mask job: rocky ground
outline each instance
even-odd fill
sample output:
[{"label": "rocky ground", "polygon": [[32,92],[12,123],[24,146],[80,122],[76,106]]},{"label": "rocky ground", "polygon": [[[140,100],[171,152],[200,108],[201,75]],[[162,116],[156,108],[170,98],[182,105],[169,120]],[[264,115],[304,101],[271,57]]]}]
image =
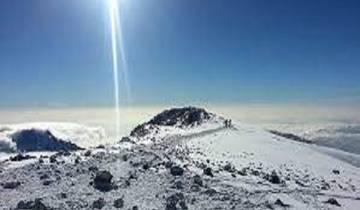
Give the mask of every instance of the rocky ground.
[{"label": "rocky ground", "polygon": [[[226,143],[225,139],[245,138],[246,135],[241,135],[241,125],[237,124],[232,127],[224,127],[220,117],[208,127],[206,120],[214,120],[210,115],[194,114],[190,111],[177,115],[171,114],[185,123],[174,123],[173,118],[168,121],[162,114],[154,125],[157,132],[143,132],[144,128],[149,129],[149,122],[139,127],[128,137],[116,145],[73,152],[59,152],[40,156],[22,155],[14,156],[0,164],[0,209],[35,209],[39,210],[54,209],[162,209],[170,210],[183,209],[330,209],[338,208],[353,209],[360,207],[359,182],[355,169],[326,167],[325,171],[329,173],[330,178],[305,167],[299,169],[297,164],[282,157],[286,164],[270,164],[260,156],[267,151],[257,150],[237,151],[219,150],[218,144],[228,144],[227,148],[232,146],[230,142]],[[146,139],[150,133],[152,138],[162,138],[152,142],[141,143],[142,138]],[[199,121],[204,125],[192,124],[192,120]],[[351,176],[343,175],[349,171],[356,173]],[[163,125],[164,120],[173,125]],[[166,128],[171,131],[165,136]],[[15,165],[20,162],[26,162],[26,164]],[[277,141],[270,138],[271,144]],[[142,135],[135,135],[139,131]]]}]

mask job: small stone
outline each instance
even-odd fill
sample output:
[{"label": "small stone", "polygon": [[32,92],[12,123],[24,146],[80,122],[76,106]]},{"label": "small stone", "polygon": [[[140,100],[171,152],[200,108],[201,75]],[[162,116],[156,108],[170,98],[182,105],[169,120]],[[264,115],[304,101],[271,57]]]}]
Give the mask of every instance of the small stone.
[{"label": "small stone", "polygon": [[49,159],[50,163],[56,163],[57,161],[57,155],[51,155]]},{"label": "small stone", "polygon": [[97,209],[102,209],[106,204],[105,200],[103,199],[105,198],[100,198],[96,200],[95,200],[92,205],[92,208]]},{"label": "small stone", "polygon": [[116,199],[113,204],[114,207],[117,208],[123,208],[124,206],[124,202],[123,198],[118,198],[120,199]]},{"label": "small stone", "polygon": [[101,144],[96,147],[98,149],[105,149],[105,146]]},{"label": "small stone", "polygon": [[81,157],[77,156],[74,161],[75,165],[79,164],[81,161]]},{"label": "small stone", "polygon": [[288,204],[283,203],[280,199],[277,199],[274,204],[282,207],[290,207],[290,205]]},{"label": "small stone", "polygon": [[182,176],[184,172],[184,169],[179,166],[173,166],[172,168],[171,166],[170,173],[174,176]]},{"label": "small stone", "polygon": [[212,169],[210,167],[206,167],[203,171],[204,174],[208,176],[213,177],[214,176],[212,172]]},{"label": "small stone", "polygon": [[44,186],[46,186],[50,185],[53,181],[51,180],[45,180],[43,183]]},{"label": "small stone", "polygon": [[98,170],[99,169],[95,166],[90,166],[88,170],[91,172],[97,172]]},{"label": "small stone", "polygon": [[281,182],[280,178],[277,174],[276,171],[272,171],[272,172],[271,174],[266,176],[265,178],[270,182],[274,184],[280,184]]},{"label": "small stone", "polygon": [[199,186],[203,186],[203,182],[201,177],[199,175],[195,175],[193,178],[194,183],[198,185]]},{"label": "small stone", "polygon": [[337,175],[341,174],[340,173],[340,171],[335,169],[331,171],[333,172],[333,173]]},{"label": "small stone", "polygon": [[134,206],[133,205],[132,210],[138,210],[140,208],[138,206]]},{"label": "small stone", "polygon": [[17,181],[13,181],[15,182],[6,182],[2,184],[3,188],[6,189],[14,189],[21,185],[21,183]]},{"label": "small stone", "polygon": [[210,188],[211,189],[207,189],[204,193],[210,196],[212,196],[216,194],[218,192],[214,189]]},{"label": "small stone", "polygon": [[224,170],[230,173],[236,172],[235,171],[236,169],[235,168],[231,163],[227,163],[224,167]]},{"label": "small stone", "polygon": [[46,173],[42,174],[39,178],[41,180],[48,179],[51,177]]},{"label": "small stone", "polygon": [[176,181],[173,186],[173,188],[178,189],[183,189],[183,183],[180,181]]},{"label": "small stone", "polygon": [[113,177],[111,173],[107,171],[98,171],[93,181],[94,185],[95,188],[101,191],[110,191],[112,189],[112,185],[111,181]]},{"label": "small stone", "polygon": [[84,154],[85,157],[89,157],[91,155],[91,151],[89,150],[87,150]]},{"label": "small stone", "polygon": [[328,200],[323,203],[326,203],[332,205],[339,206],[340,207],[341,206],[336,199],[332,198],[329,198]]},{"label": "small stone", "polygon": [[35,156],[26,155],[18,154],[18,155],[10,157],[10,159],[9,157],[10,161],[19,161],[31,159],[36,158]]},{"label": "small stone", "polygon": [[41,199],[37,199],[39,198],[35,199],[35,201],[20,201],[17,205],[16,209],[23,210],[27,209],[32,210],[49,210],[49,208],[44,205],[41,201]]},{"label": "small stone", "polygon": [[61,199],[66,199],[67,198],[67,194],[65,193],[60,193],[59,196]]},{"label": "small stone", "polygon": [[238,171],[238,174],[242,176],[246,176],[247,175],[246,168],[242,168],[242,169]]}]

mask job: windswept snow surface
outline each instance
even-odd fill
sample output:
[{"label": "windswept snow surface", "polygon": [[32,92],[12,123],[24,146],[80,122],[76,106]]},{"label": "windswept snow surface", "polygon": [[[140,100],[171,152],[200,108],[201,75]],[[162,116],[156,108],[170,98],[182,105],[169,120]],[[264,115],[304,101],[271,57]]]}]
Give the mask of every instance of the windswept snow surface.
[{"label": "windswept snow surface", "polygon": [[27,123],[24,124],[0,125],[0,152],[12,152],[16,151],[16,143],[12,140],[12,136],[17,133],[27,130],[44,131],[48,131],[55,137],[62,140],[73,143],[83,148],[87,148],[92,146],[96,146],[100,144],[106,143],[107,139],[104,129],[97,127],[89,127],[77,124],[69,123]]},{"label": "windswept snow surface", "polygon": [[[58,154],[52,158],[41,157],[38,162],[15,168],[1,169],[7,162],[0,163],[0,209],[9,209],[21,206],[25,202],[34,201],[39,197],[42,205],[55,209],[92,209],[101,206],[105,209],[115,209],[115,200],[122,200],[124,209],[190,209],[352,209],[357,210],[360,206],[360,172],[359,168],[321,152],[313,145],[296,142],[274,135],[259,127],[236,122],[232,128],[225,128],[222,122],[213,122],[189,128],[181,128],[162,126],[153,133],[140,137],[128,145],[128,141],[106,148],[66,154]],[[112,175],[111,188],[105,192],[95,189],[94,180],[100,170],[108,170]],[[13,188],[7,188],[3,186],[16,186]]]}]

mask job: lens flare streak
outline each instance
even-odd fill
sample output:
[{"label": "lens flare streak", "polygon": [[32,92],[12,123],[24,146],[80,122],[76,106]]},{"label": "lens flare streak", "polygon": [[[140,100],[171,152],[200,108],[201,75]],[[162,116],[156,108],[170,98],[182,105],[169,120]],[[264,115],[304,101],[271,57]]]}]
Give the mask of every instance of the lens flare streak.
[{"label": "lens flare streak", "polygon": [[116,119],[116,136],[119,140],[120,136],[120,112],[119,105],[120,107],[119,94],[119,82],[118,71],[119,73],[118,64],[118,52],[117,31],[117,26],[119,25],[118,20],[119,14],[118,9],[118,5],[117,0],[108,0],[109,2],[109,6],[108,4],[109,9],[110,25],[111,33],[111,37],[112,59],[112,64],[114,81],[114,92]]}]

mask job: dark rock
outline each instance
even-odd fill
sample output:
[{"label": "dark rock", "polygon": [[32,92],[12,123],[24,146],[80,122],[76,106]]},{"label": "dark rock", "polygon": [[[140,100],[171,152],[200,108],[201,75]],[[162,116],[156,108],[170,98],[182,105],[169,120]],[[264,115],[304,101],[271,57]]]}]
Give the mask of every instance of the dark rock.
[{"label": "dark rock", "polygon": [[195,175],[193,178],[193,182],[199,186],[203,186],[203,182],[201,177],[199,175]]},{"label": "dark rock", "polygon": [[96,147],[98,149],[105,149],[105,146],[101,144]]},{"label": "dark rock", "polygon": [[51,177],[46,173],[45,173],[41,175],[40,175],[39,179],[41,180],[48,179]]},{"label": "dark rock", "polygon": [[288,204],[283,203],[280,199],[277,199],[274,204],[282,207],[290,207],[290,205]]},{"label": "dark rock", "polygon": [[21,185],[21,183],[17,181],[13,181],[15,182],[6,182],[2,184],[2,187],[5,189],[14,189]]},{"label": "dark rock", "polygon": [[51,155],[49,159],[49,162],[52,163],[56,163],[57,161],[57,155],[55,154],[53,155]]},{"label": "dark rock", "polygon": [[171,166],[170,173],[174,176],[182,176],[184,172],[184,169],[179,166],[173,166],[172,168]]},{"label": "dark rock", "polygon": [[186,203],[185,202],[185,198],[183,194],[181,193],[176,193],[170,196],[166,199],[166,205],[165,209],[168,210],[174,210],[183,209],[187,209]]},{"label": "dark rock", "polygon": [[144,163],[142,167],[144,170],[148,170],[150,167],[150,165],[148,163]]},{"label": "dark rock", "polygon": [[44,186],[46,186],[50,185],[53,181],[51,180],[45,180],[43,183]]},{"label": "dark rock", "polygon": [[337,175],[341,174],[340,173],[340,171],[335,169],[331,171],[333,172],[333,173]]},{"label": "dark rock", "polygon": [[238,174],[242,176],[246,176],[247,174],[247,169],[246,168],[242,168],[242,169],[238,171]]},{"label": "dark rock", "polygon": [[124,142],[131,143],[135,143],[131,138],[127,137],[122,137],[120,141],[118,142],[122,143],[126,143]]},{"label": "dark rock", "polygon": [[212,196],[216,194],[218,192],[214,189],[210,188],[211,189],[207,189],[204,193],[210,196]]},{"label": "dark rock", "polygon": [[174,165],[173,162],[169,161],[168,161],[166,162],[165,163],[165,168],[170,168]]},{"label": "dark rock", "polygon": [[106,204],[105,200],[103,199],[105,198],[100,198],[96,200],[95,200],[92,205],[92,208],[95,209],[102,209]]},{"label": "dark rock", "polygon": [[281,179],[280,178],[276,172],[277,171],[272,171],[272,172],[269,176],[269,174],[265,176],[265,180],[266,179],[270,182],[274,184],[279,184],[281,183]]},{"label": "dark rock", "polygon": [[232,173],[236,171],[235,167],[230,163],[228,163],[224,166],[224,170],[230,173]]},{"label": "dark rock", "polygon": [[140,208],[138,206],[134,206],[133,205],[132,210],[138,210]]},{"label": "dark rock", "polygon": [[67,157],[71,155],[71,153],[70,152],[65,150],[66,151],[60,151],[55,154],[58,156],[66,156]]},{"label": "dark rock", "polygon": [[325,203],[337,206],[341,207],[339,206],[341,206],[336,199],[332,198],[329,198],[328,200],[323,203]]},{"label": "dark rock", "polygon": [[123,198],[118,198],[120,199],[116,199],[113,204],[114,207],[117,208],[123,208],[124,206],[124,202]]},{"label": "dark rock", "polygon": [[41,201],[41,199],[35,199],[35,201],[20,201],[17,205],[16,210],[50,210],[50,208],[46,207]]},{"label": "dark rock", "polygon": [[122,160],[126,162],[128,159],[128,155],[125,154],[122,156]]},{"label": "dark rock", "polygon": [[59,196],[61,199],[66,199],[67,198],[67,194],[65,193],[60,193]]},{"label": "dark rock", "polygon": [[15,142],[19,151],[61,151],[59,150],[66,151],[77,150],[82,149],[77,145],[58,138],[53,135],[49,130],[29,129],[25,130],[21,130],[11,135],[12,141]]},{"label": "dark rock", "polygon": [[174,184],[174,188],[179,189],[183,189],[183,183],[180,181],[176,181]]},{"label": "dark rock", "polygon": [[212,172],[212,169],[210,167],[206,167],[203,171],[204,174],[208,176],[213,177],[214,176]]},{"label": "dark rock", "polygon": [[80,158],[82,157],[77,156],[74,161],[75,166],[76,165],[80,163],[82,159]]},{"label": "dark rock", "polygon": [[17,156],[13,156],[9,158],[11,162],[12,161],[21,161],[31,159],[37,158],[34,156],[19,154],[15,155]]},{"label": "dark rock", "polygon": [[98,171],[98,167],[94,166],[91,166],[87,169],[91,172],[97,172]]},{"label": "dark rock", "polygon": [[102,191],[104,192],[112,190],[112,185],[111,181],[113,177],[111,173],[107,171],[98,171],[93,181],[94,185],[94,187],[100,191]]},{"label": "dark rock", "polygon": [[89,150],[87,150],[84,154],[85,157],[89,157],[91,155],[91,151]]}]

